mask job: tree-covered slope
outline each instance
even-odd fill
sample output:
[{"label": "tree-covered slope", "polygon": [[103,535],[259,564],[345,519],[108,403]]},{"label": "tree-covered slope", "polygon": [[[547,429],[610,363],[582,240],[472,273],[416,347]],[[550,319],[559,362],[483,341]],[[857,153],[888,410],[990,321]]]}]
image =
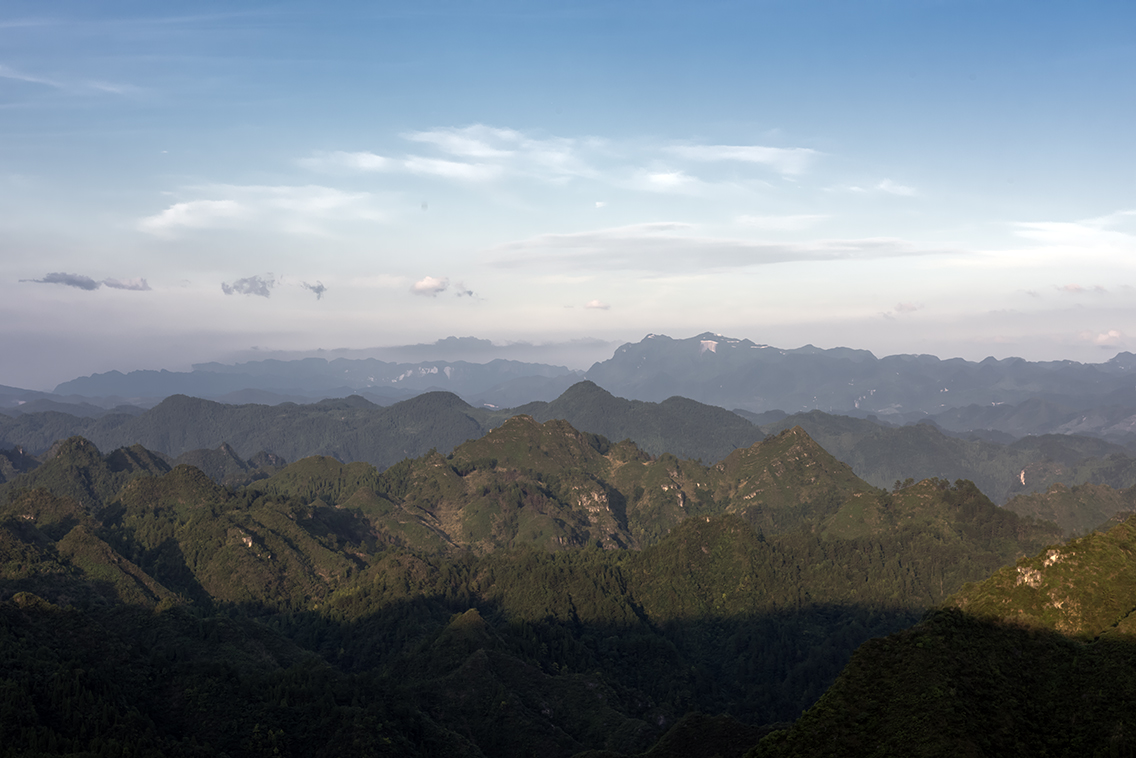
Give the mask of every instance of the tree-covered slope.
[{"label": "tree-covered slope", "polygon": [[1073,435],[1049,435],[1023,438],[1009,444],[948,436],[931,424],[923,423],[900,427],[889,427],[867,420],[813,411],[784,417],[761,427],[766,434],[774,434],[793,426],[800,426],[824,448],[849,466],[866,481],[883,488],[898,480],[931,478],[971,480],[995,502],[1004,503],[1015,495],[1041,491],[1058,482],[1072,485],[1090,482],[1123,488],[1136,485],[1136,460],[1127,449],[1099,439]]},{"label": "tree-covered slope", "polygon": [[1063,528],[1066,537],[1081,536],[1108,523],[1116,516],[1136,510],[1136,487],[1117,489],[1104,485],[1086,483],[1070,487],[1060,483],[1052,484],[1044,493],[1034,493],[1016,496],[1006,504],[1005,508],[1018,514],[1054,522]]},{"label": "tree-covered slope", "polygon": [[[59,446],[47,478],[14,480],[0,509],[0,633],[12,639],[10,666],[0,671],[0,698],[20,729],[8,732],[15,754],[134,751],[141,754],[432,754],[569,756],[589,749],[627,756],[645,753],[678,722],[716,746],[740,728],[730,719],[690,722],[692,713],[726,714],[751,728],[792,719],[824,692],[862,641],[906,627],[959,586],[1056,539],[1056,530],[999,510],[967,483],[924,482],[889,494],[866,485],[796,428],[762,441],[709,467],[576,430],[565,422],[518,417],[443,456],[435,451],[382,472],[367,464],[308,457],[246,487],[228,489],[188,464],[164,469],[140,447],[103,454],[82,439]],[[88,726],[49,715],[51,702],[96,714]],[[691,738],[678,730],[658,750]]]},{"label": "tree-covered slope", "polygon": [[875,755],[1126,755],[1136,751],[1136,716],[1130,706],[1136,694],[1136,626],[1132,621],[1136,603],[1136,521],[1129,520],[1108,531],[1052,546],[965,587],[913,629],[864,644],[825,695],[791,729],[770,735],[750,754],[754,756]]}]

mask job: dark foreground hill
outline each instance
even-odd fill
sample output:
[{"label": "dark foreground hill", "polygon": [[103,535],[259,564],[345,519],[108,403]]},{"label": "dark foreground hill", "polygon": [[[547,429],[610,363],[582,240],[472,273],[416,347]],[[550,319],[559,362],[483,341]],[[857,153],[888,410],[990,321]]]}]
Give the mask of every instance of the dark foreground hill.
[{"label": "dark foreground hill", "polygon": [[227,490],[190,465],[163,469],[139,447],[101,455],[89,442],[74,440],[59,448],[51,463],[11,481],[0,510],[0,750],[9,754],[570,756],[586,750],[678,756],[697,743],[709,754],[729,754],[813,703],[864,640],[906,627],[950,592],[1057,538],[1057,529],[999,509],[967,482],[926,481],[891,493],[870,487],[796,428],[732,454],[714,466],[646,453],[567,426],[520,417],[444,456],[434,452],[386,470],[324,458],[301,460],[248,487]]},{"label": "dark foreground hill", "polygon": [[1136,624],[1136,521],[1130,520],[1103,534],[1094,534],[1044,551],[965,588],[915,628],[862,646],[832,688],[789,730],[769,735],[750,756],[880,755],[1130,755],[1136,752]]}]

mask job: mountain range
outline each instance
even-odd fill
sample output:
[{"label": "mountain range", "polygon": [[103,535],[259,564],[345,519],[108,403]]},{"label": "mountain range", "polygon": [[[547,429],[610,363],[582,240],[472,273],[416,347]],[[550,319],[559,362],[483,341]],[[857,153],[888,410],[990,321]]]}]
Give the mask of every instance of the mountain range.
[{"label": "mountain range", "polygon": [[[175,393],[148,409],[0,388],[0,397],[23,403],[0,423],[0,571],[0,755],[415,755],[588,757],[888,755],[1123,755],[1136,752],[1136,620],[1136,470],[1124,428],[1128,355],[1097,365],[985,361],[980,364],[807,348],[788,352],[709,334],[691,341],[652,336],[588,371],[514,376],[484,391],[556,393],[511,408],[493,407],[423,385],[374,401],[358,395],[316,402],[226,403]],[[793,371],[854,365],[840,380],[875,382],[885,368],[901,378],[875,392],[894,404],[844,412],[729,402],[780,385],[783,398],[801,397]],[[947,367],[957,375],[947,392],[1002,392],[1018,401],[915,410]],[[838,395],[837,375],[816,373],[809,387]],[[655,393],[682,386],[698,397]]]},{"label": "mountain range", "polygon": [[[683,340],[655,334],[617,348],[612,356],[583,372],[556,365],[500,359],[479,363],[462,360],[389,360],[339,357],[196,364],[190,372],[151,371],[111,372],[73,379],[47,393],[0,387],[0,406],[9,414],[55,410],[94,417],[124,405],[149,407],[176,393],[234,403],[309,403],[314,400],[357,395],[386,406],[425,391],[449,391],[478,407],[511,408],[535,401],[551,401],[579,380],[588,380],[621,397],[656,403],[676,395],[727,409],[759,413],[778,410],[790,414],[812,410],[864,418],[872,416],[900,425],[928,419],[950,433],[984,431],[1005,437],[1073,433],[1097,436],[1125,445],[1136,438],[1136,355],[1120,353],[1104,363],[1084,364],[1071,361],[1030,362],[1019,358],[974,362],[956,358],[944,360],[928,355],[896,355],[878,358],[866,350],[812,347],[785,349],[706,332]],[[468,355],[473,338],[441,340],[431,354]],[[390,357],[409,358],[427,353],[403,350]]]},{"label": "mountain range", "polygon": [[863,640],[907,627],[953,590],[1059,538],[1059,528],[997,508],[970,483],[929,480],[888,493],[865,483],[795,426],[706,466],[579,431],[565,422],[520,415],[445,456],[433,451],[385,470],[321,457],[303,459],[239,489],[222,488],[192,465],[173,465],[138,444],[104,454],[82,437],[61,441],[43,464],[12,479],[0,494],[0,627],[6,664],[0,671],[0,738],[22,751],[102,753],[129,744],[141,754],[248,753],[382,755],[572,755],[590,749],[621,756],[700,744],[707,750],[743,750],[818,698]]},{"label": "mountain range", "polygon": [[[1136,485],[1136,459],[1129,449],[1097,438],[1075,435],[1027,437],[1007,443],[948,435],[932,423],[898,426],[817,411],[792,415],[736,413],[676,396],[657,403],[619,398],[589,381],[576,383],[552,402],[534,402],[512,409],[475,408],[451,393],[431,392],[383,408],[357,396],[311,404],[235,405],[176,395],[139,414],[110,413],[99,417],[80,417],[53,411],[0,418],[0,448],[9,448],[0,460],[0,481],[28,467],[33,456],[42,456],[56,440],[80,434],[105,450],[139,444],[174,461],[197,464],[218,482],[245,483],[261,475],[265,460],[252,461],[253,456],[275,456],[276,461],[294,461],[314,454],[346,462],[361,461],[384,469],[433,449],[448,454],[464,441],[477,438],[519,413],[541,421],[564,419],[577,428],[615,440],[630,440],[651,455],[668,453],[713,464],[767,436],[798,425],[870,485],[887,488],[908,478],[967,479],[996,501],[1017,510],[1016,496],[1046,492],[1051,485],[1097,484],[1122,489]],[[1097,526],[1082,520],[1058,519],[1071,536]]]}]

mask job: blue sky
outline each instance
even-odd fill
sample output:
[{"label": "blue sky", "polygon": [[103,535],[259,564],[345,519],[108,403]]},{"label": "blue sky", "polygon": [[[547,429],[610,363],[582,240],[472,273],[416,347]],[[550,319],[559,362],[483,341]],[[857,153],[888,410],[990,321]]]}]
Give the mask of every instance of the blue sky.
[{"label": "blue sky", "polygon": [[506,343],[599,340],[594,359],[650,332],[686,337],[708,330],[784,347],[845,345],[877,352],[1099,361],[1136,346],[1136,149],[1136,7],[1129,3],[971,2],[337,3],[24,3],[0,7],[0,384],[40,388],[95,371],[168,368],[279,351],[376,347],[471,335]]}]

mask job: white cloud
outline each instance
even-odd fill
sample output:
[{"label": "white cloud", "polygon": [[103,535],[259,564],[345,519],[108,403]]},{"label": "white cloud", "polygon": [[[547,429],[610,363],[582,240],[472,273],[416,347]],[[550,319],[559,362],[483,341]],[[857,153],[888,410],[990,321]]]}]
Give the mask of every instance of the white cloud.
[{"label": "white cloud", "polygon": [[410,290],[413,294],[425,296],[434,297],[438,294],[445,291],[449,286],[449,282],[448,278],[438,278],[427,276],[422,279],[414,283]]},{"label": "white cloud", "polygon": [[421,157],[412,155],[402,162],[403,169],[412,173],[434,175],[439,177],[464,181],[486,181],[498,177],[502,172],[502,168],[497,165],[482,163],[468,163],[439,159]]},{"label": "white cloud", "polygon": [[795,231],[810,227],[828,218],[825,214],[797,214],[795,215],[774,216],[744,215],[737,218],[737,223],[767,231]]},{"label": "white cloud", "polygon": [[584,305],[585,309],[610,310],[610,305],[601,301],[597,299],[593,299]]},{"label": "white cloud", "polygon": [[1118,330],[1109,330],[1108,332],[1096,333],[1089,331],[1082,331],[1078,336],[1082,340],[1101,347],[1118,347],[1124,344],[1124,334]]},{"label": "white cloud", "polygon": [[682,171],[673,171],[647,174],[645,178],[649,186],[665,191],[679,188],[685,186],[689,186],[693,180]]},{"label": "white cloud", "polygon": [[805,172],[820,153],[808,148],[780,148],[751,145],[675,145],[664,148],[668,152],[684,159],[708,162],[723,161],[732,161],[767,165],[780,173],[787,175],[797,175]]},{"label": "white cloud", "polygon": [[660,193],[674,193],[691,195],[702,194],[708,189],[709,185],[696,177],[691,176],[681,170],[642,170],[635,173],[629,180],[618,182],[621,186],[640,191]]}]

